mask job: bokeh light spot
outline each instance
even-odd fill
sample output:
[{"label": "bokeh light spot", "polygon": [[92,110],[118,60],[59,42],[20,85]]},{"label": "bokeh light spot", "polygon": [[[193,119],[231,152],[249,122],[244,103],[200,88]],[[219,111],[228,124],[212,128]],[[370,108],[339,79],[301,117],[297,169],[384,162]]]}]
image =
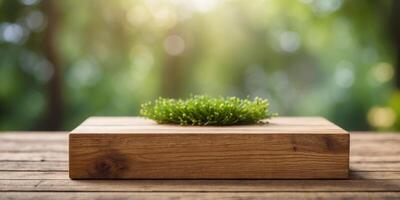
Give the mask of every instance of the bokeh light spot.
[{"label": "bokeh light spot", "polygon": [[392,108],[388,107],[372,107],[369,111],[367,116],[369,124],[377,128],[390,128],[395,122],[397,117],[395,112],[394,112]]},{"label": "bokeh light spot", "polygon": [[344,88],[348,88],[352,86],[354,82],[354,75],[353,66],[351,62],[347,61],[341,61],[337,66],[337,68],[334,75],[335,81],[338,86]]},{"label": "bokeh light spot", "polygon": [[168,36],[164,41],[164,48],[167,53],[174,56],[182,54],[185,49],[185,42],[180,36],[176,35],[170,35],[172,36]]},{"label": "bokeh light spot", "polygon": [[98,68],[96,62],[90,59],[82,59],[84,60],[80,60],[71,67],[71,69],[67,75],[67,82],[70,87],[75,88],[86,87],[94,85],[100,80],[102,75]]},{"label": "bokeh light spot", "polygon": [[394,70],[391,64],[382,62],[383,63],[379,63],[372,68],[371,71],[372,74],[374,78],[378,81],[382,83],[386,82],[392,79],[394,75]]},{"label": "bokeh light spot", "polygon": [[27,16],[26,21],[26,26],[30,29],[35,31],[39,31],[43,29],[45,25],[45,18],[42,12],[38,11],[33,11]]},{"label": "bokeh light spot", "polygon": [[286,31],[281,34],[279,38],[279,42],[281,50],[287,52],[293,52],[297,50],[300,46],[300,38],[297,32]]},{"label": "bokeh light spot", "polygon": [[7,42],[13,43],[17,43],[21,42],[24,36],[24,32],[23,27],[18,24],[13,24],[5,23],[0,25],[0,29],[1,39]]},{"label": "bokeh light spot", "polygon": [[33,73],[36,79],[43,83],[45,83],[49,81],[52,77],[54,73],[53,67],[51,63],[47,60],[46,59],[42,59],[34,65],[33,69]]}]

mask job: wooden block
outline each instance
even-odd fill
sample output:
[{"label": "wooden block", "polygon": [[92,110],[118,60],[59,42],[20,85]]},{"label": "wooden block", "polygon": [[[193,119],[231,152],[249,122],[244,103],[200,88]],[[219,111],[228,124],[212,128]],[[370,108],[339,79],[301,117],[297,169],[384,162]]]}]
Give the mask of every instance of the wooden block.
[{"label": "wooden block", "polygon": [[349,164],[349,133],[325,119],[318,117],[279,117],[268,120],[268,124],[216,127],[218,126],[192,126],[160,125],[150,120],[136,117],[90,117],[69,134],[69,174],[71,179],[341,179],[348,178]]}]

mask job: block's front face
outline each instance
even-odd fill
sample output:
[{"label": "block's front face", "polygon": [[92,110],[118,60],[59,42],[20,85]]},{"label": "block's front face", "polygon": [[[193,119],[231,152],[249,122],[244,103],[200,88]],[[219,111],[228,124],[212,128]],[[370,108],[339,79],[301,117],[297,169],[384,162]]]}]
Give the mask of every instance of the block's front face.
[{"label": "block's front face", "polygon": [[279,118],[271,120],[270,124],[263,125],[228,127],[185,127],[158,125],[146,120],[135,118],[90,118],[70,134],[70,177],[76,179],[114,178],[127,179],[286,179],[314,179],[347,178],[349,163],[349,136],[346,132],[321,118]]}]

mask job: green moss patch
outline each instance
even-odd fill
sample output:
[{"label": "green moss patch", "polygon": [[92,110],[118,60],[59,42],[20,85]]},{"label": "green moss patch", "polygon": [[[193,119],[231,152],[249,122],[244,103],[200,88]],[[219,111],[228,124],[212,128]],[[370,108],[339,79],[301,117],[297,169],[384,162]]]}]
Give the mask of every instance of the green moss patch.
[{"label": "green moss patch", "polygon": [[153,102],[143,103],[141,109],[141,115],[155,121],[160,124],[200,125],[228,125],[251,124],[259,123],[263,119],[269,118],[276,114],[270,114],[268,100],[256,97],[254,100],[246,99],[242,99],[235,97],[230,97],[226,98],[222,97],[214,98],[202,95],[198,95],[185,99],[181,99],[159,98]]}]

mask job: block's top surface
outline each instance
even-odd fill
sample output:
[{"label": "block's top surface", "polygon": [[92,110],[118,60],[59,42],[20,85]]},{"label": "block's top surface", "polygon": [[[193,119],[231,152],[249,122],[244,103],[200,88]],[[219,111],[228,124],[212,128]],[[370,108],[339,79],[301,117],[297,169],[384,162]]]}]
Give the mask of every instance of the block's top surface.
[{"label": "block's top surface", "polygon": [[329,121],[321,117],[278,117],[266,120],[268,123],[263,124],[247,125],[225,126],[190,126],[168,125],[161,125],[151,120],[138,117],[90,117],[70,133],[74,134],[85,133],[101,134],[105,133],[114,134],[178,134],[282,134],[348,134],[346,131]]}]

